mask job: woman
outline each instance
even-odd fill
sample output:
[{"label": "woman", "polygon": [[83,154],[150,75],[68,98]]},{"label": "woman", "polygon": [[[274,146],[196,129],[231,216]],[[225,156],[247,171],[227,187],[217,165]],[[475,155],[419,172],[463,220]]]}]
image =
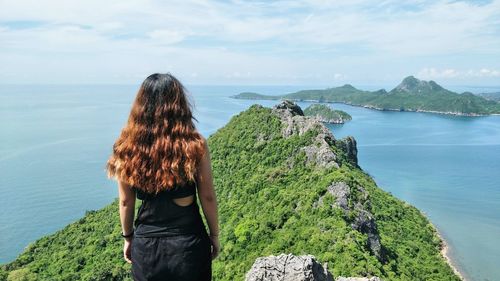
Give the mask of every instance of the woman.
[{"label": "woman", "polygon": [[[113,147],[113,152],[106,165],[109,178],[115,177],[118,181],[120,218],[124,240],[124,259],[132,265],[132,275],[135,280],[163,280],[190,281],[211,280],[211,261],[217,257],[219,252],[217,202],[213,185],[209,149],[205,139],[194,126],[191,106],[187,99],[184,87],[176,78],[169,74],[152,74],[142,84],[134,101],[127,123]],[[202,220],[196,198],[197,193],[210,231],[208,235]],[[134,217],[136,197],[143,200],[134,223]]]}]

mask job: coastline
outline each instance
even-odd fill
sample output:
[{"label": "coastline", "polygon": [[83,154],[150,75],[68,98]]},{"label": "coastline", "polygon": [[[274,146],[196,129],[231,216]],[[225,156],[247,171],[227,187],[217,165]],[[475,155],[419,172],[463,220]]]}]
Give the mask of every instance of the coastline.
[{"label": "coastline", "polygon": [[469,279],[465,278],[465,275],[460,271],[458,267],[454,262],[449,252],[449,246],[437,227],[429,220],[430,223],[435,231],[441,242],[441,247],[440,252],[443,257],[448,264],[459,278],[464,281],[470,281]]},{"label": "coastline", "polygon": [[[328,103],[338,103],[347,105],[352,106],[361,107],[374,110],[383,111],[407,112],[412,112],[429,113],[445,115],[459,116],[472,117],[482,117],[495,115],[493,116],[499,116],[500,113],[481,114],[475,113],[446,112],[444,111],[422,110],[423,109],[411,110],[412,109],[404,110],[388,108],[381,108],[370,105],[366,105],[356,104],[346,102],[338,101],[322,101],[311,99],[302,99],[290,98],[290,100],[297,102],[305,102]],[[234,96],[230,97],[235,99],[258,100],[280,100],[282,97],[276,98],[242,98]]]}]

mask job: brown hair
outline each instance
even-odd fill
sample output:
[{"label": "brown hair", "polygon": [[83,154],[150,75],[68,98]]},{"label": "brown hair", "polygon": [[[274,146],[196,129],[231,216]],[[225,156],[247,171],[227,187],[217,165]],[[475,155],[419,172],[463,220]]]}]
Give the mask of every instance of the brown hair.
[{"label": "brown hair", "polygon": [[183,85],[170,73],[164,74],[155,73],[146,78],[139,89],[131,110],[127,123],[113,146],[113,152],[106,164],[108,178],[114,177],[148,193],[157,193],[166,189],[172,188],[176,185],[182,185],[188,181],[195,181],[195,176],[198,164],[205,151],[202,136],[197,132],[192,119],[199,121],[192,116],[191,105],[186,96],[186,91]]}]

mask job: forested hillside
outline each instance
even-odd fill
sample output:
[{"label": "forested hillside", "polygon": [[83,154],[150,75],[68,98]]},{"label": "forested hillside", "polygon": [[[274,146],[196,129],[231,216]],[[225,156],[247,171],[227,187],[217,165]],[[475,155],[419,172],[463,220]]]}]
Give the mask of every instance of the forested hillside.
[{"label": "forested hillside", "polygon": [[[297,255],[312,254],[323,262],[328,262],[328,269],[336,276],[377,276],[384,280],[459,280],[440,253],[441,242],[433,227],[420,211],[377,187],[373,179],[358,166],[355,138],[336,139],[322,123],[302,115],[302,110],[296,105],[286,101],[273,108],[254,105],[233,117],[230,122],[207,139],[211,153],[214,179],[219,205],[222,253],[213,263],[214,280],[242,280],[257,257],[290,253]],[[130,266],[123,261],[117,200],[99,211],[90,211],[85,217],[56,233],[34,242],[12,263],[2,266],[0,280],[131,280],[129,274]]]}]

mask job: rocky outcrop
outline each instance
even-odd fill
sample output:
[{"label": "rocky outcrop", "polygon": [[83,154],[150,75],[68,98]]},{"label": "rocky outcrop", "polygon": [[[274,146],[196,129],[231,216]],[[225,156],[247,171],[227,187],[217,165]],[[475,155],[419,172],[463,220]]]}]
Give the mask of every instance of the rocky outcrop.
[{"label": "rocky outcrop", "polygon": [[[327,270],[327,262],[322,266],[313,255],[308,255],[296,256],[292,254],[281,254],[277,256],[272,255],[267,257],[258,257],[246,275],[245,281],[334,281],[334,276]],[[335,281],[382,281],[377,277],[373,277],[369,278],[363,277],[338,277]]]},{"label": "rocky outcrop", "polygon": [[367,278],[365,277],[339,277],[334,281],[383,281],[379,279],[381,278],[375,277]]},{"label": "rocky outcrop", "polygon": [[333,139],[333,136],[329,130],[319,122],[318,122],[312,118],[304,116],[302,109],[295,103],[289,100],[283,100],[282,102],[276,105],[272,108],[272,112],[278,116],[285,125],[282,131],[283,137],[287,138],[293,135],[302,135],[306,132],[312,129],[316,128],[326,134],[330,134]]},{"label": "rocky outcrop", "polygon": [[300,148],[306,155],[307,162],[315,164],[319,167],[332,168],[330,167],[338,168],[341,164],[331,146],[335,146],[344,151],[348,158],[348,161],[357,167],[357,153],[356,142],[354,138],[350,136],[343,139],[337,140],[326,126],[316,118],[309,116],[304,116],[302,109],[295,103],[289,100],[284,100],[272,108],[273,113],[277,115],[284,124],[282,131],[282,136],[287,138],[293,135],[301,135],[314,128],[319,131],[311,145]]},{"label": "rocky outcrop", "polygon": [[348,136],[344,138],[339,140],[335,140],[335,145],[339,148],[343,150],[346,154],[348,158],[348,160],[356,167],[360,167],[358,166],[358,162],[357,153],[358,153],[356,140],[352,136]]},{"label": "rocky outcrop", "polygon": [[355,229],[364,234],[367,234],[367,245],[370,250],[381,262],[385,262],[386,260],[385,252],[382,247],[380,240],[380,238],[375,220],[373,216],[370,212],[363,208],[361,204],[357,203],[355,209],[357,213],[354,220],[351,224],[351,228]]},{"label": "rocky outcrop", "polygon": [[283,100],[282,102],[274,106],[273,109],[290,111],[289,112],[293,115],[297,115],[304,116],[304,114],[301,108],[297,104],[290,100]]},{"label": "rocky outcrop", "polygon": [[[350,188],[345,182],[335,182],[328,186],[327,189],[327,194],[329,194],[333,196],[335,200],[335,203],[331,206],[334,207],[340,207],[343,211],[347,211],[349,210],[349,206]],[[325,195],[320,197],[318,201],[313,204],[313,207],[318,207],[318,205],[323,204],[323,199]]]},{"label": "rocky outcrop", "polygon": [[310,255],[297,256],[290,254],[281,254],[277,256],[272,255],[267,257],[261,257],[257,258],[252,267],[247,273],[245,280],[248,281],[333,281],[333,277],[326,268],[326,262],[323,268],[316,260],[314,256]]},{"label": "rocky outcrop", "polygon": [[300,148],[300,150],[304,151],[306,155],[307,163],[313,163],[320,167],[330,168],[331,167],[339,168],[339,163],[337,163],[337,157],[330,147],[329,140],[330,140],[329,136],[320,134],[315,138],[314,144]]},{"label": "rocky outcrop", "polygon": [[[370,202],[366,190],[358,185],[354,191],[346,182],[333,182],[328,186],[325,194],[318,199],[318,201],[313,204],[313,207],[317,207],[321,204],[323,204],[323,198],[326,196],[333,196],[335,200],[331,207],[334,208],[340,208],[344,214],[344,218],[350,222],[352,228],[362,233],[367,235],[367,246],[370,250],[372,254],[376,256],[381,262],[385,262],[386,258],[385,251],[382,246],[375,219],[370,210]],[[351,219],[351,214],[354,214],[354,219]]]},{"label": "rocky outcrop", "polygon": [[338,168],[337,157],[330,147],[335,143],[335,139],[331,131],[320,122],[313,118],[304,115],[302,109],[294,102],[287,100],[283,100],[282,102],[274,106],[272,110],[281,120],[284,124],[282,131],[283,137],[287,138],[293,135],[301,135],[312,129],[315,129],[319,131],[312,144],[308,146],[300,148],[306,155],[307,163],[313,163],[320,167],[324,167],[328,168],[333,167]]}]

